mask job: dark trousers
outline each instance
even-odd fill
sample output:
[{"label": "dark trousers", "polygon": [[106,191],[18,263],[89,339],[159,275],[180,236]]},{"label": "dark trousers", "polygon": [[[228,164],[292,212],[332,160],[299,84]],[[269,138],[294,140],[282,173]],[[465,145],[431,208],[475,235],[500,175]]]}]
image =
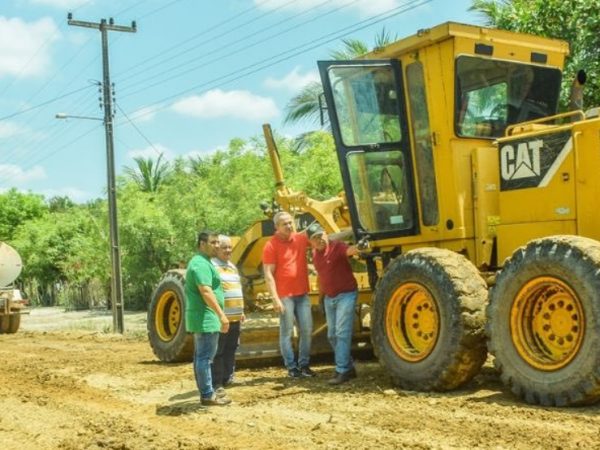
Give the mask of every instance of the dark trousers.
[{"label": "dark trousers", "polygon": [[217,352],[213,360],[212,369],[212,384],[215,389],[225,386],[232,380],[235,367],[235,353],[239,345],[240,329],[240,322],[230,322],[229,333],[219,334],[219,339]]}]

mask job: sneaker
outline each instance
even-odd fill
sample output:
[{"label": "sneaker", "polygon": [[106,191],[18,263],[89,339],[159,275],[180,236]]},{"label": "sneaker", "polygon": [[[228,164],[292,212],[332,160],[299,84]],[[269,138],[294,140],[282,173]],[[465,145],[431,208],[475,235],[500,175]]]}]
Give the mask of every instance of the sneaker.
[{"label": "sneaker", "polygon": [[226,396],[219,397],[216,392],[209,398],[202,398],[201,400],[201,404],[207,406],[222,406],[227,405],[231,403],[231,399]]},{"label": "sneaker", "polygon": [[219,388],[215,389],[215,393],[218,398],[226,397],[227,394],[226,393],[225,389],[222,387],[217,387]]},{"label": "sneaker", "polygon": [[297,368],[293,368],[288,370],[288,376],[292,378],[300,378],[302,375],[301,371]]},{"label": "sneaker", "polygon": [[342,373],[340,373],[336,371],[335,376],[329,380],[328,379],[328,384],[331,385],[338,385],[346,382],[352,379],[357,377],[356,371],[354,367],[350,371]]},{"label": "sneaker", "polygon": [[315,372],[311,370],[309,366],[305,366],[301,368],[300,371],[302,377],[315,377],[317,374]]}]

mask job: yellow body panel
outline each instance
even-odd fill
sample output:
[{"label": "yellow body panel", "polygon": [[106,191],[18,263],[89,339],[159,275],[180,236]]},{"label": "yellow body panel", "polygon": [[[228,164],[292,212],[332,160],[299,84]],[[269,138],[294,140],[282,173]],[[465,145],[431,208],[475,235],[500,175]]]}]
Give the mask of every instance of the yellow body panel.
[{"label": "yellow body panel", "polygon": [[570,221],[559,221],[545,222],[523,223],[501,225],[497,225],[498,252],[498,262],[501,266],[505,260],[518,248],[524,245],[531,240],[545,236],[560,235],[572,235],[576,234],[576,222],[572,220]]}]

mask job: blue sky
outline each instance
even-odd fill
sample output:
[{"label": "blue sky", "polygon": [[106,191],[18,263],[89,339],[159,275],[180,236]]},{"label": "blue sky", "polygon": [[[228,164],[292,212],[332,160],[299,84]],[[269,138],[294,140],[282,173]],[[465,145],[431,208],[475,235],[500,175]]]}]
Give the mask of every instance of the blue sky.
[{"label": "blue sky", "polygon": [[328,59],[328,52],[341,47],[341,38],[358,38],[371,45],[383,27],[400,38],[446,21],[481,24],[480,16],[468,10],[472,0],[36,0],[1,0],[0,5],[0,192],[13,187],[47,196],[66,195],[79,202],[105,196],[106,162],[104,130],[101,121],[78,119],[56,120],[56,113],[101,118],[97,81],[102,79],[100,31],[67,25],[67,12],[73,12],[73,19],[94,22],[113,16],[116,25],[130,26],[133,19],[137,22],[137,33],[109,32],[110,71],[117,104],[115,123],[115,162],[118,175],[125,166],[133,166],[133,156],[156,157],[161,151],[168,159],[200,155],[225,147],[232,138],[261,135],[261,124],[269,122],[278,133],[293,136],[316,127],[312,125],[283,126],[284,108],[291,97],[306,83],[317,79],[316,60]]}]

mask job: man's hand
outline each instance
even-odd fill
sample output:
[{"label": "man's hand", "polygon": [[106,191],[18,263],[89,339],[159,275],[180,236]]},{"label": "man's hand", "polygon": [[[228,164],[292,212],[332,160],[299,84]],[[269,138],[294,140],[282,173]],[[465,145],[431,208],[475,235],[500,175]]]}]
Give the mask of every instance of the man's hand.
[{"label": "man's hand", "polygon": [[228,319],[225,315],[220,318],[221,326],[220,332],[224,334],[228,332],[229,330],[230,324]]},{"label": "man's hand", "polygon": [[282,301],[278,298],[274,298],[273,301],[273,310],[278,313],[282,315],[285,309],[285,308]]}]

